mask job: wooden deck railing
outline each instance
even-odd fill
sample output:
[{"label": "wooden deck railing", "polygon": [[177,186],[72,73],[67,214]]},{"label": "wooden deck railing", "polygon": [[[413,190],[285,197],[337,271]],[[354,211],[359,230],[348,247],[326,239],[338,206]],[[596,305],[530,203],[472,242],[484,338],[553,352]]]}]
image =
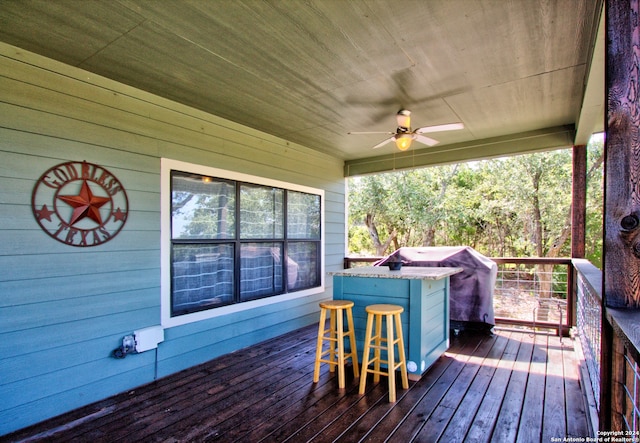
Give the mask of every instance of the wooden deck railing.
[{"label": "wooden deck railing", "polygon": [[621,431],[628,441],[640,442],[640,310],[634,309],[616,309],[605,306],[602,318],[601,353],[600,388],[600,430]]},{"label": "wooden deck railing", "polygon": [[[531,327],[557,330],[566,336],[575,322],[575,309],[569,308],[575,304],[571,267],[571,259],[565,258],[491,258],[498,266],[498,272],[496,286],[494,293],[494,303],[496,310],[496,324]],[[345,270],[355,266],[370,265],[378,261],[383,257],[345,257],[344,262]]]},{"label": "wooden deck railing", "polygon": [[[628,441],[640,441],[640,310],[604,308],[603,296],[602,272],[586,260],[563,258],[554,259],[538,258],[492,258],[501,269],[503,282],[511,277],[503,273],[518,273],[514,278],[518,280],[536,280],[531,277],[532,272],[539,272],[541,267],[552,266],[552,282],[565,281],[564,294],[554,291],[548,299],[566,299],[566,312],[561,326],[557,323],[538,321],[533,316],[530,321],[496,316],[496,323],[504,324],[554,328],[566,335],[571,327],[576,331],[577,342],[585,358],[580,373],[588,407],[593,410],[590,416],[595,435],[606,436],[611,434],[597,432],[618,432],[617,436]],[[345,268],[376,262],[382,257],[355,258],[349,257],[344,260]],[[567,272],[559,272],[557,268],[566,268]]]},{"label": "wooden deck railing", "polygon": [[602,339],[602,272],[587,260],[574,258],[573,263],[576,300],[576,334],[578,353],[581,357],[580,368],[580,375],[587,408],[589,421],[594,430],[594,435],[597,435],[601,402]]},{"label": "wooden deck railing", "polygon": [[[578,336],[584,355],[584,363],[587,374],[583,374],[583,386],[591,388],[594,403],[598,416],[590,418],[601,432],[616,432],[620,441],[640,442],[640,311],[633,309],[616,309],[607,307],[602,295],[603,287],[601,271],[586,260],[573,259],[576,280],[575,291],[577,295],[577,322]],[[599,434],[606,439],[607,434]]]}]

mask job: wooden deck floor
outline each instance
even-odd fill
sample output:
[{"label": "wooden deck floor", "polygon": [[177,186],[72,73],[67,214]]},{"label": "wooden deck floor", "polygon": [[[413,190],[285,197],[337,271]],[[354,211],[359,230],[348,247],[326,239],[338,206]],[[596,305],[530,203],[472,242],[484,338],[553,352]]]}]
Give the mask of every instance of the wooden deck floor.
[{"label": "wooden deck floor", "polygon": [[450,350],[419,381],[411,381],[409,390],[398,389],[398,402],[388,404],[386,378],[379,384],[368,383],[366,396],[358,395],[357,379],[347,378],[347,389],[338,391],[336,378],[324,366],[319,384],[312,383],[316,327],[308,327],[193,368],[5,437],[11,440],[107,442],[175,442],[198,441],[279,442],[332,441],[411,442],[550,442],[553,437],[587,437],[588,429],[572,340],[566,337],[561,343],[558,337],[497,329],[493,335],[464,333],[452,339]]}]

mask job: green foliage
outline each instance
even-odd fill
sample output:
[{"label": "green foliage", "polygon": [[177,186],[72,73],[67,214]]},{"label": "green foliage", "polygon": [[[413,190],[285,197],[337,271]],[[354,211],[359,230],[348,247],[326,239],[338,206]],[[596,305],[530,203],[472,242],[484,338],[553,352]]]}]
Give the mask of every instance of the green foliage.
[{"label": "green foliage", "polygon": [[603,201],[604,189],[603,191],[604,175],[604,169],[602,165],[602,158],[604,150],[604,141],[602,137],[593,137],[588,147],[587,170],[588,171],[587,184],[586,233],[586,258],[590,260],[594,265],[601,269],[602,265],[603,237],[603,212],[604,208]]},{"label": "green foliage", "polygon": [[[349,253],[365,255],[375,250],[364,222],[367,217],[374,222],[382,243],[394,231],[397,235],[393,246],[468,245],[489,256],[566,256],[570,254],[570,215],[572,172],[572,151],[567,149],[484,161],[412,170],[353,178],[349,179]],[[597,265],[601,259],[602,239],[602,168],[591,171],[588,191],[587,248],[588,257]],[[588,147],[590,160],[593,165],[602,157],[602,142],[597,141]]]},{"label": "green foliage", "polygon": [[352,256],[356,255],[367,256],[375,255],[375,249],[367,230],[364,226],[350,224],[348,236],[349,236],[349,255]]}]

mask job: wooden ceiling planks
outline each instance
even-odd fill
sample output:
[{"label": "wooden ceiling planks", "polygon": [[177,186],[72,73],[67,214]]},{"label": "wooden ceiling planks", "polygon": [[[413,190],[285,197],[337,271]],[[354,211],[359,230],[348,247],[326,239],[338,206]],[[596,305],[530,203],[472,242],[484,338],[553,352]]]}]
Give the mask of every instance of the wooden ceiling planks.
[{"label": "wooden ceiling planks", "polygon": [[313,0],[291,7],[289,3],[249,0],[226,2],[179,1],[141,2],[130,0],[84,2],[60,1],[5,2],[0,13],[0,40],[116,80],[129,85],[346,160],[393,153],[393,144],[376,152],[369,149],[383,137],[346,135],[350,131],[392,131],[395,127],[394,113],[402,106],[412,110],[414,125],[424,126],[462,120],[468,130],[437,134],[440,147],[546,128],[574,124],[579,117],[587,66],[601,3],[578,0],[538,1],[534,2],[486,0],[474,2],[454,0],[440,2],[412,0],[402,2]]}]

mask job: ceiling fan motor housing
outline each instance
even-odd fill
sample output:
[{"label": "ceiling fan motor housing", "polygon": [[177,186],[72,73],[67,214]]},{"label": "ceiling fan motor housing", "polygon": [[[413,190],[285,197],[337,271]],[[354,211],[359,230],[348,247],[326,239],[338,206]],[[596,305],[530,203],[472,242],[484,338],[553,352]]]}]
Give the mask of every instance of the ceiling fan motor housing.
[{"label": "ceiling fan motor housing", "polygon": [[437,140],[422,135],[425,133],[445,131],[464,128],[463,123],[456,123],[440,125],[421,127],[413,131],[411,129],[410,117],[411,113],[409,110],[403,108],[398,111],[396,115],[397,123],[396,133],[388,132],[358,132],[360,133],[349,132],[349,134],[369,134],[378,133],[392,135],[371,149],[376,149],[394,141],[399,150],[403,151],[408,150],[414,140],[418,141],[428,146],[433,146],[439,143]]},{"label": "ceiling fan motor housing", "polygon": [[[411,112],[408,110],[404,109],[400,109],[398,112],[396,117],[397,119],[398,128],[398,132],[410,132],[410,118]],[[403,131],[399,131],[402,127]]]}]

